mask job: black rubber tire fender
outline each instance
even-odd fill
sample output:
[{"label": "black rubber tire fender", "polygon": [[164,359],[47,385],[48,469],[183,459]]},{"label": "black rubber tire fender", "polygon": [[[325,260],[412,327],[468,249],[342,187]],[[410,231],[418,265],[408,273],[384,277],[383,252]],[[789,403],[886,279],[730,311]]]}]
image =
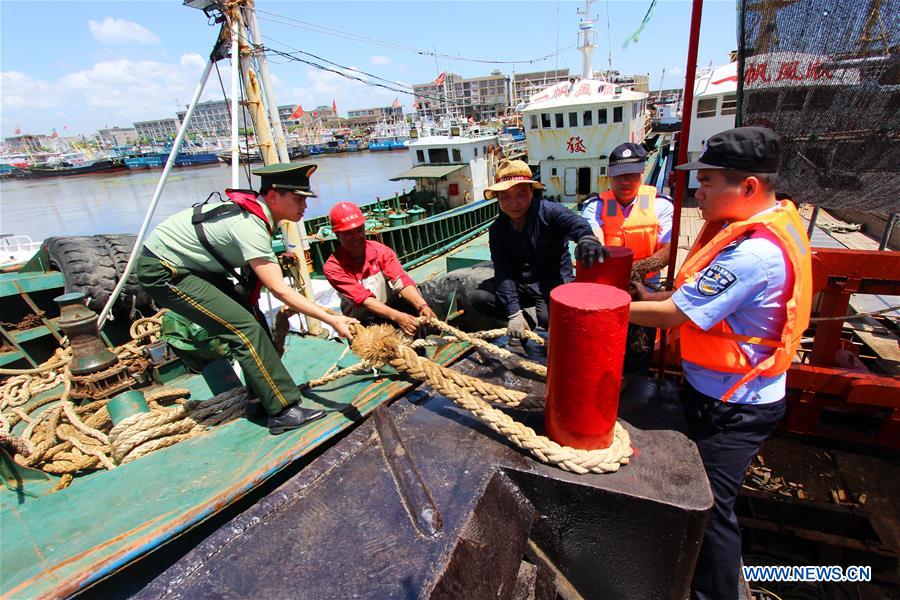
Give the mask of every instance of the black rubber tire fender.
[{"label": "black rubber tire fender", "polygon": [[96,312],[100,312],[112,293],[117,281],[117,274],[114,262],[103,240],[89,236],[78,236],[76,237],[52,237],[46,241],[50,263],[63,274],[66,292],[84,292],[88,301],[86,305]]},{"label": "black rubber tire fender", "polygon": [[[103,240],[109,253],[113,260],[117,278],[121,278],[137,238],[136,234],[100,234],[93,236]],[[136,269],[132,271],[124,287],[118,303],[121,307],[130,311],[132,304],[132,298],[136,298],[136,307],[150,306],[151,300],[143,290],[137,280]]]}]

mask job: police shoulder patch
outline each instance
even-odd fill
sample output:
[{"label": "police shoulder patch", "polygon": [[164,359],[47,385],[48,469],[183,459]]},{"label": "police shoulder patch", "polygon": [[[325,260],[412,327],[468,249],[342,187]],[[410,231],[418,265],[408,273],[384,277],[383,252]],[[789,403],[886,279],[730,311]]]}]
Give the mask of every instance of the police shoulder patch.
[{"label": "police shoulder patch", "polygon": [[700,293],[705,296],[714,296],[723,292],[733,285],[738,279],[734,273],[721,265],[713,264],[705,270],[697,282],[697,288]]}]

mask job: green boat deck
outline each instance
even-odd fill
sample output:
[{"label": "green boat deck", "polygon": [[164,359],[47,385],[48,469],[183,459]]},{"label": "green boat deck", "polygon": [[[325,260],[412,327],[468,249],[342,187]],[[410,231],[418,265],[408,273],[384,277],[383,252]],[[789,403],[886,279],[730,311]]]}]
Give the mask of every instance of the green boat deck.
[{"label": "green boat deck", "polygon": [[[273,474],[362,420],[369,412],[408,391],[412,385],[385,372],[348,377],[304,392],[304,405],[327,409],[327,416],[300,429],[278,436],[269,435],[265,427],[242,418],[212,429],[206,434],[155,452],[114,469],[77,477],[67,489],[47,494],[55,479],[44,482],[25,481],[24,493],[3,489],[0,493],[0,520],[3,529],[0,592],[4,598],[60,597],[70,595],[113,572],[210,517],[255,488]],[[341,355],[345,344],[313,338],[290,337],[284,360],[297,382],[321,376]],[[193,374],[171,381],[168,387],[188,387],[194,399],[206,399],[211,393],[201,377]],[[465,345],[449,344],[432,352],[433,359],[445,365],[464,354]],[[351,353],[338,363],[343,368],[358,361]]]}]

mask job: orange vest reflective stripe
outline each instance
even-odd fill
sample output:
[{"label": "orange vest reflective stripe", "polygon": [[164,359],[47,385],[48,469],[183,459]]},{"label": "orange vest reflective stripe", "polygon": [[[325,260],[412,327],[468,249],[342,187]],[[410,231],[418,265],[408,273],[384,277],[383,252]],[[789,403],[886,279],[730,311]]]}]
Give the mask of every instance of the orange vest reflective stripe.
[{"label": "orange vest reflective stripe", "polygon": [[[705,224],[674,281],[676,289],[685,283],[694,281],[727,245],[762,228],[770,233],[785,253],[793,270],[793,288],[785,306],[786,316],[779,339],[768,339],[735,334],[724,319],[707,331],[702,330],[689,320],[678,328],[681,358],[711,370],[733,373],[743,373],[743,377],[726,392],[722,400],[727,401],[738,388],[760,375],[770,377],[779,375],[787,371],[799,346],[802,335],[809,325],[812,296],[811,255],[809,243],[801,218],[790,201],[782,201],[776,209],[743,221],[732,223],[723,228],[721,222]],[[753,367],[738,342],[768,346],[775,349],[774,353]]]},{"label": "orange vest reflective stripe", "polygon": [[632,249],[634,261],[651,256],[658,248],[657,244],[659,224],[655,209],[656,187],[641,185],[633,202],[631,211],[626,219],[623,208],[619,203],[610,189],[600,195],[601,204],[598,208],[599,216],[603,223],[604,244],[611,246],[624,246]]}]

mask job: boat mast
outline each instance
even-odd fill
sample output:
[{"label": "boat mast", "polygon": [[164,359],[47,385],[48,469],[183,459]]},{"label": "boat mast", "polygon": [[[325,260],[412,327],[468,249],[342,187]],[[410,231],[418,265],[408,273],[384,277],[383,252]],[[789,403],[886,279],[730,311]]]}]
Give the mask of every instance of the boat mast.
[{"label": "boat mast", "polygon": [[231,37],[231,53],[232,61],[231,84],[231,115],[232,119],[231,128],[231,189],[240,189],[240,176],[239,117],[241,109],[239,103],[239,42],[240,36],[239,19],[234,16],[239,14],[239,7],[232,5],[228,13]]},{"label": "boat mast", "polygon": [[579,48],[583,55],[582,73],[581,78],[586,80],[592,78],[592,60],[591,60],[593,49],[596,47],[593,41],[594,34],[593,29],[593,21],[590,17],[590,5],[596,0],[585,0],[585,8],[576,12],[582,16],[579,25],[582,40],[582,44]]},{"label": "boat mast", "polygon": [[[239,40],[244,50],[239,53],[247,96],[247,101],[253,123],[259,149],[265,165],[289,161],[286,144],[282,133],[278,150],[276,152],[270,120],[263,103],[257,76],[250,63],[251,52],[245,40]],[[285,251],[297,258],[288,268],[300,292],[307,298],[315,302],[306,255],[307,243],[303,221],[296,222],[283,220],[279,224],[285,243]],[[257,23],[250,28],[254,43],[258,45],[261,37],[252,0],[245,0],[245,3],[236,3],[231,13],[233,19],[237,21],[237,31],[244,31],[243,20],[245,14],[249,23]],[[266,94],[272,121],[280,125],[276,97],[270,84]],[[313,335],[319,335],[322,331],[320,321],[306,317],[307,331]],[[261,52],[255,56],[261,73],[268,73],[265,54]],[[279,159],[279,153],[283,149],[283,158]],[[233,22],[232,31],[236,30]]]},{"label": "boat mast", "polygon": [[263,50],[262,37],[260,33],[258,21],[255,14],[253,0],[248,0],[248,4],[244,9],[245,22],[249,25],[253,46],[253,54],[256,58],[262,82],[263,94],[267,102],[279,160],[284,163],[290,162],[285,136],[280,117],[268,67]]}]

